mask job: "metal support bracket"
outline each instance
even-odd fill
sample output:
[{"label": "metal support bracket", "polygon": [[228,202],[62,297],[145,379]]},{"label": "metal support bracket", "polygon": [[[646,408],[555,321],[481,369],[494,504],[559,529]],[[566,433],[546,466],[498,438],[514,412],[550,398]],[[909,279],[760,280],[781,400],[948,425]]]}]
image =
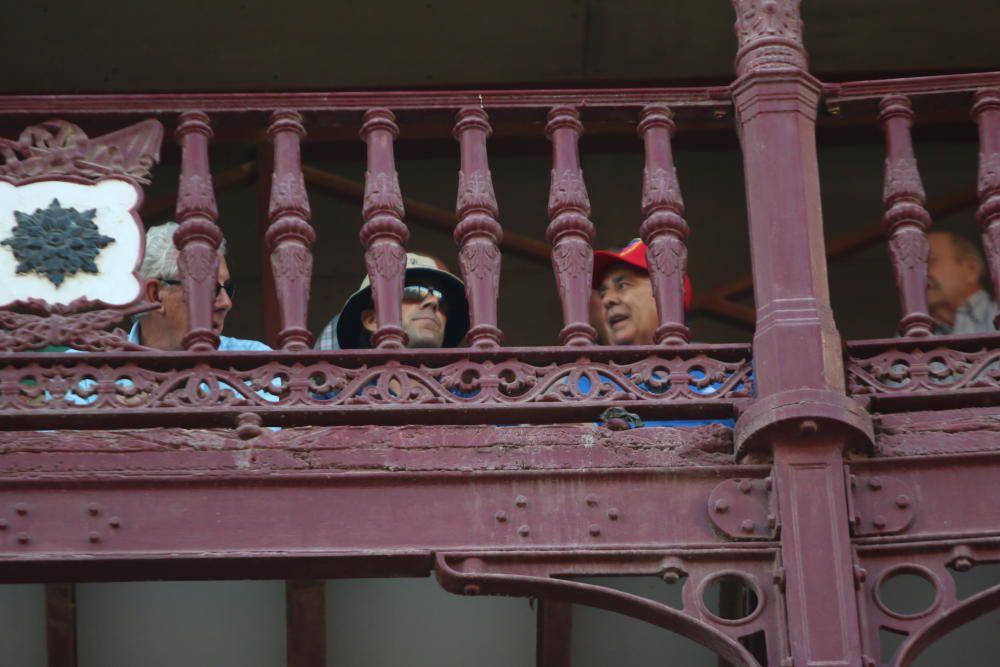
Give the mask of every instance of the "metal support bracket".
[{"label": "metal support bracket", "polygon": [[722,482],[713,489],[708,500],[708,509],[711,520],[718,530],[729,537],[739,540],[769,540],[776,539],[780,528],[777,511],[772,492],[772,479],[768,477],[763,479],[729,479]]},{"label": "metal support bracket", "polygon": [[916,515],[916,498],[914,492],[903,482],[897,478],[885,476],[875,476],[867,477],[850,475],[848,494],[852,535],[859,536],[888,535],[904,532],[912,523]]}]

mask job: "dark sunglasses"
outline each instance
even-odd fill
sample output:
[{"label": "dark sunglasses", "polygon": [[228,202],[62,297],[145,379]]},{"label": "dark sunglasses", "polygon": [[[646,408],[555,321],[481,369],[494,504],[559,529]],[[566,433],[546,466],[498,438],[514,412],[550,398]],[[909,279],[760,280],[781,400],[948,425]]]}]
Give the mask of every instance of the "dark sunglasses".
[{"label": "dark sunglasses", "polygon": [[[216,284],[215,296],[218,297],[220,293],[224,290],[230,299],[234,298],[235,290],[235,286],[232,280],[228,280],[225,282]],[[168,285],[178,286],[182,285],[182,281],[174,279],[164,279],[162,278],[158,281]]]},{"label": "dark sunglasses", "polygon": [[437,299],[439,306],[442,311],[447,312],[447,303],[442,290],[424,285],[413,284],[411,285],[406,285],[403,290],[402,297],[403,301],[421,303],[429,296],[433,296]]}]

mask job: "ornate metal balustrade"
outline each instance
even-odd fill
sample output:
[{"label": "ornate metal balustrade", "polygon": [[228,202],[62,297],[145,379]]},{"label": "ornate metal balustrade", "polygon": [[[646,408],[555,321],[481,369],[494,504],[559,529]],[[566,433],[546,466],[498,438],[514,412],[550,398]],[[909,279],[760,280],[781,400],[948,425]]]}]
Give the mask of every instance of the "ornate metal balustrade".
[{"label": "ornate metal balustrade", "polygon": [[[31,129],[1,145],[0,198],[12,218],[1,239],[33,283],[0,288],[0,581],[243,577],[424,576],[431,572],[452,593],[538,596],[552,614],[565,602],[592,605],[642,619],[702,644],[733,665],[910,665],[927,646],[954,628],[1000,607],[1000,586],[960,599],[951,574],[1000,560],[1000,441],[997,437],[998,337],[933,337],[925,298],[928,215],[908,129],[923,104],[967,105],[980,129],[980,220],[994,287],[1000,287],[1000,74],[822,85],[807,72],[797,1],[737,2],[737,81],[725,88],[556,91],[18,97],[0,98],[0,120],[22,119]],[[829,113],[882,124],[887,138],[884,223],[900,293],[902,338],[842,344],[828,302],[814,131],[821,96]],[[671,152],[671,135],[687,125],[731,126],[735,117],[743,144],[758,320],[753,346],[693,345],[682,318],[688,225]],[[645,144],[642,221],[659,321],[654,347],[599,347],[588,319],[594,233],[577,141],[588,123],[636,127]],[[235,129],[266,131],[276,155],[266,237],[277,294],[280,351],[218,354],[210,317],[220,233],[209,166],[209,138]],[[305,324],[314,239],[299,145],[308,130],[321,139],[357,131],[368,146],[361,235],[380,325],[367,351],[315,352]],[[455,134],[459,169],[455,234],[472,314],[467,348],[406,351],[400,308],[407,228],[392,143],[410,127],[428,137]],[[503,232],[485,150],[492,127],[535,120],[553,144],[547,237],[564,320],[557,347],[504,348],[496,314]],[[161,353],[128,343],[114,323],[145,309],[134,270],[140,256],[139,187],[160,155],[161,121],[174,127],[182,152],[177,237],[190,320],[185,352]],[[648,575],[685,586],[681,610],[576,579],[606,575]],[[916,613],[898,613],[883,595],[883,583],[905,573],[923,578],[934,590],[933,603]],[[592,424],[610,406],[650,419],[739,419],[691,428],[606,428]],[[72,254],[42,254],[29,228],[86,227]],[[99,190],[117,205],[118,236],[93,229],[87,194]],[[113,250],[121,276],[115,292],[67,288],[92,275]],[[704,592],[725,578],[745,592],[725,614],[710,610]],[[907,636],[899,652],[883,662],[880,629]],[[116,130],[91,140],[69,122],[35,123],[51,116]],[[33,352],[50,344],[76,346],[80,355]],[[566,634],[566,624],[542,622],[543,636]],[[567,664],[557,651],[544,664]]]}]

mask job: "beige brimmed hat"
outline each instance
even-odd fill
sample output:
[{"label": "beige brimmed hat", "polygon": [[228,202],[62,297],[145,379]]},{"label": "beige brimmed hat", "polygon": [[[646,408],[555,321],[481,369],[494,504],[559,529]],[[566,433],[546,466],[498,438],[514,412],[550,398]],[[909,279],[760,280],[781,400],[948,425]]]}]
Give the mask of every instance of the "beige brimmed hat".
[{"label": "beige brimmed hat", "polygon": [[[407,253],[405,278],[406,284],[421,278],[429,279],[441,290],[448,305],[447,319],[442,347],[456,347],[467,333],[470,325],[469,318],[469,309],[463,282],[457,276],[438,268],[434,259],[415,253]],[[360,316],[364,310],[372,307],[371,283],[370,277],[366,275],[358,290],[349,297],[341,311],[337,326],[337,338],[342,349],[355,349],[360,347],[363,328]]]}]

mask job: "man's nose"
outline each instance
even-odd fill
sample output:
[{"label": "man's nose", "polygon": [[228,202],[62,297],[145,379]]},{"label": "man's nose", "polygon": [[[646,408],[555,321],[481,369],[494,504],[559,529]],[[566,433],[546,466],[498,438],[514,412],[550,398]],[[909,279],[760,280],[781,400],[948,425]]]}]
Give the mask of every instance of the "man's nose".
[{"label": "man's nose", "polygon": [[436,311],[440,309],[441,305],[438,297],[431,292],[428,292],[421,303],[421,308],[431,309]]},{"label": "man's nose", "polygon": [[607,309],[619,302],[618,294],[613,290],[607,290],[602,294],[600,296],[600,301],[604,308]]},{"label": "man's nose", "polygon": [[217,292],[215,302],[215,308],[228,310],[233,307],[232,299],[230,297],[227,290],[220,285],[217,288]]}]

